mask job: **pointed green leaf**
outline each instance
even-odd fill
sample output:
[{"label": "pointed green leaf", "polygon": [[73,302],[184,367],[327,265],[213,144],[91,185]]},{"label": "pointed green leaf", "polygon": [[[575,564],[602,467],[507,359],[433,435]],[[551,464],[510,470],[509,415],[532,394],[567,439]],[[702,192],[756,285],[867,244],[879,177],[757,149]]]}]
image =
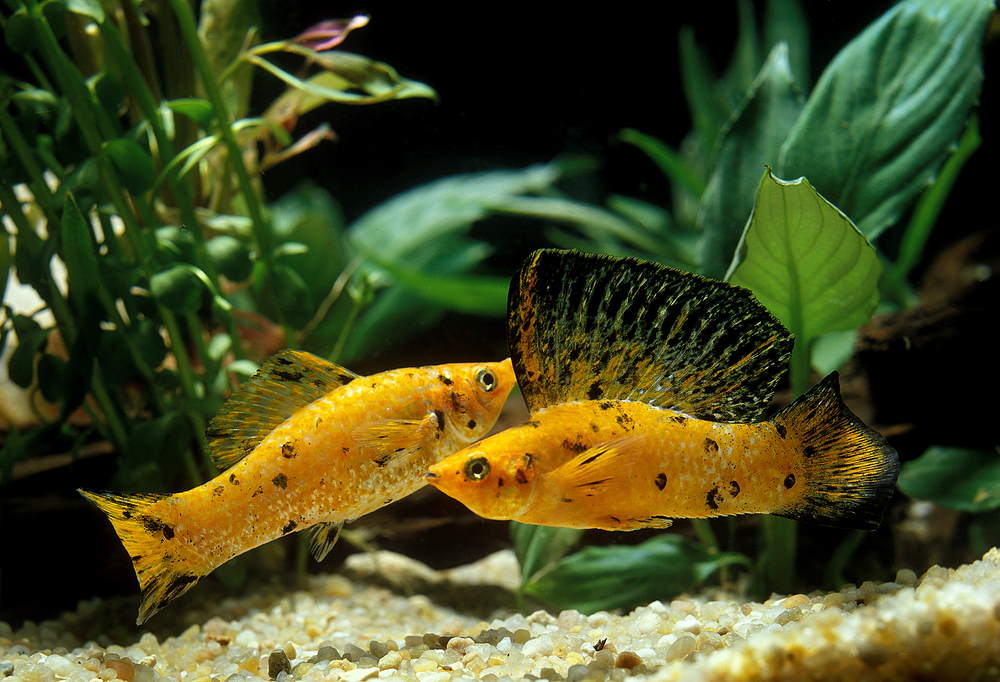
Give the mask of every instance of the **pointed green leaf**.
[{"label": "pointed green leaf", "polygon": [[520,567],[522,585],[528,583],[536,574],[564,556],[579,540],[584,531],[579,529],[560,528],[519,523],[511,521],[510,532],[513,543],[513,548]]},{"label": "pointed green leaf", "polygon": [[787,46],[782,43],[774,48],[754,82],[745,101],[723,134],[716,165],[702,198],[698,219],[703,235],[701,250],[702,273],[712,277],[721,278],[730,262],[751,209],[760,171],[765,165],[775,163],[785,135],[801,112],[802,100],[789,66]]},{"label": "pointed green leaf", "polygon": [[167,106],[173,111],[181,114],[193,120],[206,130],[210,128],[215,117],[214,110],[211,105],[207,100],[199,98],[181,98],[172,100],[166,102]]},{"label": "pointed green leaf", "polygon": [[778,170],[785,177],[807,176],[827,198],[853,217],[866,236],[874,238],[897,221],[920,192],[930,184],[949,151],[962,132],[980,91],[982,79],[982,46],[985,30],[993,10],[993,0],[907,0],[900,2],[848,44],[827,67],[782,149]]},{"label": "pointed green leaf", "polygon": [[680,154],[658,139],[634,129],[624,129],[619,134],[620,139],[625,142],[636,146],[654,161],[664,175],[682,189],[697,198],[701,196],[705,189],[705,182],[694,169],[690,168]]},{"label": "pointed green leaf", "polygon": [[713,151],[720,131],[729,113],[721,100],[720,93],[716,86],[717,80],[710,67],[707,59],[695,42],[693,28],[685,26],[680,30],[679,43],[681,72],[683,87],[696,133],[702,148],[709,152]]},{"label": "pointed green leaf", "polygon": [[780,180],[767,169],[760,183],[752,214],[727,278],[730,282],[750,289],[771,312],[777,316],[796,337],[797,347],[826,332],[854,328],[867,321],[878,302],[877,283],[881,268],[876,252],[849,218],[815,191],[804,177],[793,181]]},{"label": "pointed green leaf", "polygon": [[93,229],[80,210],[73,195],[69,195],[65,204],[61,224],[62,256],[66,265],[69,282],[69,297],[76,307],[79,315],[87,315],[90,307],[99,305],[100,300],[101,280]]},{"label": "pointed green leaf", "polygon": [[395,282],[409,289],[427,301],[456,311],[487,316],[501,317],[505,314],[510,278],[474,275],[433,273],[375,260],[393,277]]},{"label": "pointed green leaf", "polygon": [[589,547],[564,558],[525,586],[525,592],[559,608],[575,609],[587,614],[602,610],[625,608],[659,599],[669,599],[696,586],[721,566],[749,562],[740,554],[710,554],[701,547],[674,534],[664,534],[638,545],[626,546],[617,545]]},{"label": "pointed green leaf", "polygon": [[765,46],[768,51],[781,42],[788,44],[789,61],[796,84],[805,92],[811,82],[810,69],[810,41],[808,21],[799,0],[769,0],[766,7],[764,33]]},{"label": "pointed green leaf", "polygon": [[980,512],[1000,508],[1000,452],[946,447],[931,447],[918,458],[903,465],[898,482],[899,488],[913,498],[931,501],[944,507],[972,512]]}]

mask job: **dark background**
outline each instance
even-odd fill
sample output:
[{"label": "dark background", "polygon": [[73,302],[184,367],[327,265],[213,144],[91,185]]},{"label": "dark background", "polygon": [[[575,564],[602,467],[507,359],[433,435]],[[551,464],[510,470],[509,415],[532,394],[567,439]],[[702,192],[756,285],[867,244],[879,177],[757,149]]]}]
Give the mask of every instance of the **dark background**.
[{"label": "dark background", "polygon": [[[451,174],[528,165],[569,154],[591,154],[600,164],[596,172],[574,186],[574,197],[599,203],[612,191],[668,205],[668,184],[652,163],[636,149],[613,141],[617,131],[630,126],[677,146],[690,127],[679,74],[677,36],[682,25],[691,25],[721,74],[731,55],[737,36],[736,2],[620,3],[599,13],[581,10],[579,3],[464,3],[459,7],[415,3],[342,4],[304,0],[262,1],[265,40],[289,38],[322,19],[370,13],[370,25],[351,34],[342,48],[391,64],[402,76],[425,82],[437,90],[440,101],[410,100],[367,106],[328,105],[303,119],[299,133],[328,120],[339,138],[267,172],[264,183],[270,201],[308,179],[327,189],[341,204],[348,222],[383,200],[423,182]],[[65,471],[27,478],[4,492],[21,522],[3,524],[0,540],[0,617],[15,625],[25,618],[40,620],[74,606],[79,599],[101,594],[126,594],[134,597],[126,610],[134,614],[136,586],[126,558],[106,521],[71,491],[76,487],[103,487],[114,469],[113,457],[92,459],[87,470]],[[984,144],[965,168],[927,252],[973,230],[995,227],[996,217],[987,189],[995,183],[996,111],[992,69],[997,53],[995,41],[988,46],[981,126]],[[813,84],[834,53],[889,6],[889,2],[814,2],[806,2],[814,42],[811,54]],[[465,319],[465,332],[454,332],[454,317],[444,336],[420,338],[399,353],[446,355],[459,347],[478,357],[481,348],[502,346],[502,321]],[[255,81],[253,114],[261,111],[283,90],[280,82],[260,72]],[[458,545],[486,549],[467,538]],[[511,263],[493,262],[499,272]]]}]

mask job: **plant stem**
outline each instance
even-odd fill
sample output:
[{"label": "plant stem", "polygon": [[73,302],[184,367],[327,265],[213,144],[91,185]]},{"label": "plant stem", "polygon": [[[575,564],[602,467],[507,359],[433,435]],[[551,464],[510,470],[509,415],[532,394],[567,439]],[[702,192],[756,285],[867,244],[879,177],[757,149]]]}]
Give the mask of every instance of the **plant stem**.
[{"label": "plant stem", "polygon": [[207,96],[215,111],[221,137],[227,148],[230,160],[236,172],[245,203],[253,225],[258,252],[269,272],[272,255],[271,240],[260,199],[253,185],[243,159],[242,153],[231,127],[232,121],[224,99],[200,42],[191,9],[186,0],[169,0],[190,53]]},{"label": "plant stem", "polygon": [[7,110],[7,106],[5,102],[0,107],[0,132],[9,144],[31,180],[30,186],[32,193],[50,225],[57,225],[59,219],[54,207],[54,198],[45,180],[44,173],[38,164],[32,151],[24,139],[19,129]]}]

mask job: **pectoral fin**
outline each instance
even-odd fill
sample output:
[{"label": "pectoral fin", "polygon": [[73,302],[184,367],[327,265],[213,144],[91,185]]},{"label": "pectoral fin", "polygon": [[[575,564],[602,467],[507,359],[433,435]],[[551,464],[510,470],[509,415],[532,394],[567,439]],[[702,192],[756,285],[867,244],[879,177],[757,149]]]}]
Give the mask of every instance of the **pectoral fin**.
[{"label": "pectoral fin", "polygon": [[444,414],[434,410],[421,420],[385,420],[367,428],[359,438],[362,444],[377,451],[378,455],[374,460],[379,466],[383,466],[396,459],[409,457],[418,453],[438,435],[444,430]]},{"label": "pectoral fin", "polygon": [[307,530],[310,544],[310,551],[317,562],[323,561],[335,545],[339,536],[341,530],[346,522],[342,521],[334,521],[332,522],[320,523],[313,526]]},{"label": "pectoral fin", "polygon": [[643,438],[639,435],[632,435],[601,444],[584,451],[558,468],[545,474],[546,478],[556,486],[569,490],[574,489],[600,490],[604,495],[612,488],[628,487],[629,460],[643,456]]}]

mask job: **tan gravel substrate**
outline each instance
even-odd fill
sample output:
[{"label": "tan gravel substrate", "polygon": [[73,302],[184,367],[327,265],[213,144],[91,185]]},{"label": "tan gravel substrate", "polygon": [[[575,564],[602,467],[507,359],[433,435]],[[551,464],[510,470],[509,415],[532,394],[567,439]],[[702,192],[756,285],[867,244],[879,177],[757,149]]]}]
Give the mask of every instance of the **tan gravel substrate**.
[{"label": "tan gravel substrate", "polygon": [[226,613],[245,613],[236,620],[210,619],[160,643],[150,632],[126,646],[76,642],[70,628],[103,604],[94,600],[54,621],[27,625],[16,631],[0,621],[0,680],[32,682],[109,682],[117,678],[131,682],[248,682],[255,679],[322,680],[408,679],[429,682],[468,679],[556,679],[743,680],[1000,680],[1000,550],[993,549],[977,562],[952,570],[934,566],[919,579],[909,570],[900,570],[894,583],[866,583],[836,592],[771,598],[765,602],[709,601],[699,597],[652,603],[623,616],[605,613],[584,616],[576,612],[517,614],[485,622],[436,605],[424,596],[402,596],[335,575],[311,578],[306,590],[250,595],[226,606]]}]

